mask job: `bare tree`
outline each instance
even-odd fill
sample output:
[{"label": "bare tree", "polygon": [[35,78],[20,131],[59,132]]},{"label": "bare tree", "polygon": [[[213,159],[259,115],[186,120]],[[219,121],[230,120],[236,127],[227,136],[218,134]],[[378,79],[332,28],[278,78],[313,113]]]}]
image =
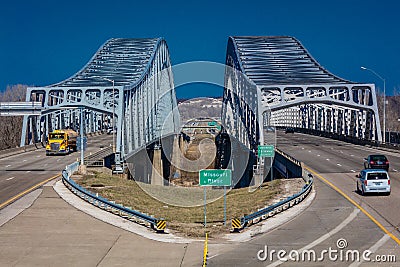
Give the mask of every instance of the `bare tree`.
[{"label": "bare tree", "polygon": [[[0,116],[0,150],[1,150],[18,146],[20,141],[22,129],[22,116]],[[0,102],[12,102],[25,101],[26,90],[27,86],[19,84],[18,85],[8,86],[4,92],[0,92]]]}]

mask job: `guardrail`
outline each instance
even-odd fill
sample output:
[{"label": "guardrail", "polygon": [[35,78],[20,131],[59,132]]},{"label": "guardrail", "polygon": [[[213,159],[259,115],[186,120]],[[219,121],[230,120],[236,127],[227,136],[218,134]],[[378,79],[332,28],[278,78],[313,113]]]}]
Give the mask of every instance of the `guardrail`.
[{"label": "guardrail", "polygon": [[166,225],[166,221],[163,219],[157,219],[151,216],[150,216],[116,203],[98,195],[98,193],[94,194],[94,193],[82,187],[75,182],[70,176],[77,170],[79,166],[79,162],[76,162],[66,167],[66,169],[62,171],[62,180],[66,187],[70,189],[72,192],[86,201],[102,209],[113,213],[120,216],[134,221],[137,219],[146,223],[149,223],[152,228],[159,232],[164,232]]},{"label": "guardrail", "polygon": [[281,212],[299,203],[304,200],[304,198],[308,195],[312,188],[313,182],[312,176],[311,178],[310,176],[306,183],[300,192],[293,195],[277,203],[259,210],[251,214],[246,215],[239,219],[237,218],[232,219],[232,231],[238,231],[246,227],[259,222],[259,221],[264,220],[275,215],[276,214]]},{"label": "guardrail", "polygon": [[41,102],[0,102],[0,114],[1,116],[14,115],[40,115],[43,108]]}]

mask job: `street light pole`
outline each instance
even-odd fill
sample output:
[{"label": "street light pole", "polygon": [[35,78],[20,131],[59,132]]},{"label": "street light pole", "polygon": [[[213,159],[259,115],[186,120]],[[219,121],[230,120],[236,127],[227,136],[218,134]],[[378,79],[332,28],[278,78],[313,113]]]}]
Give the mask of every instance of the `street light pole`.
[{"label": "street light pole", "polygon": [[113,151],[114,155],[116,151],[115,140],[115,97],[114,84],[114,80],[108,80],[112,82],[112,87],[113,101],[112,105],[113,109],[112,116],[112,131],[113,147]]},{"label": "street light pole", "polygon": [[386,143],[386,80],[381,76],[373,70],[362,66],[361,69],[363,70],[367,70],[371,72],[383,81],[383,91],[384,97],[383,104],[384,102],[383,109],[383,143]]}]

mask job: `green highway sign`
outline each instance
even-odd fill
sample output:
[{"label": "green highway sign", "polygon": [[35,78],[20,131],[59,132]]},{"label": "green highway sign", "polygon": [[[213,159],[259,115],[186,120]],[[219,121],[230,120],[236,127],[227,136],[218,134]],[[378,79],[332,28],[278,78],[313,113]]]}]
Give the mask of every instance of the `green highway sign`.
[{"label": "green highway sign", "polygon": [[200,170],[199,175],[199,182],[200,186],[231,186],[232,182],[232,177],[231,170],[229,169],[222,170],[220,169],[208,169],[204,170]]},{"label": "green highway sign", "polygon": [[261,145],[263,146],[258,146],[258,156],[261,157],[274,157],[274,145]]}]

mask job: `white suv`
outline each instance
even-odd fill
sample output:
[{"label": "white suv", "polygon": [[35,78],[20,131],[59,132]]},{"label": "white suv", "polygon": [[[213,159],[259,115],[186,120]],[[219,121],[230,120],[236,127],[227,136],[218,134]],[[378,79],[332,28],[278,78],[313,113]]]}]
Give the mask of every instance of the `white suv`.
[{"label": "white suv", "polygon": [[365,195],[367,193],[384,193],[390,196],[391,189],[390,182],[390,178],[388,172],[384,170],[374,169],[366,169],[361,171],[359,175],[357,175],[358,179],[357,180],[357,192],[361,192],[362,195]]}]

